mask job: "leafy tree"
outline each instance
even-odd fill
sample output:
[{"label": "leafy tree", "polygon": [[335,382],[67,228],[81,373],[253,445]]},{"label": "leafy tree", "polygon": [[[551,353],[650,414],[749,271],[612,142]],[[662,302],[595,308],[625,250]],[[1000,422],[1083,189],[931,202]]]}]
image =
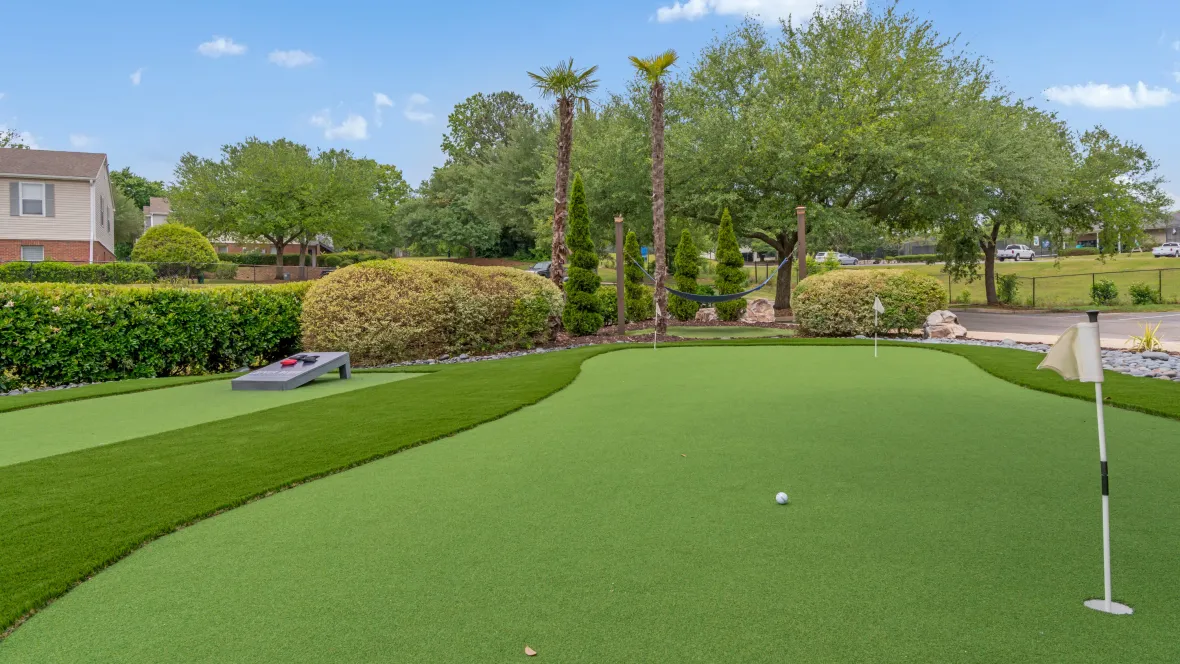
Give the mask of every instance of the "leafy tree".
[{"label": "leafy tree", "polygon": [[[682,231],[675,258],[675,270],[676,290],[687,293],[697,293],[697,280],[700,270],[700,252],[697,247],[690,232],[686,229]],[[685,321],[693,320],[700,305],[695,301],[686,299],[675,295],[671,295],[669,305],[670,311],[678,320]]]},{"label": "leafy tree", "polygon": [[596,333],[605,324],[597,295],[601,280],[597,273],[598,259],[590,233],[590,219],[581,176],[577,174],[574,179],[571,193],[569,247],[571,258],[568,281],[564,285],[566,301],[562,316],[563,325],[571,335],[582,336]]},{"label": "leafy tree", "polygon": [[474,256],[479,252],[493,248],[499,237],[499,227],[495,220],[482,218],[472,210],[471,202],[472,192],[480,170],[477,164],[455,162],[435,169],[431,178],[420,186],[417,196],[403,203],[397,210],[396,221],[402,240],[407,243],[429,246],[441,246],[449,249],[462,248],[467,255]]},{"label": "leafy tree", "polygon": [[[729,210],[725,209],[722,214],[718,231],[716,256],[717,260],[716,275],[714,285],[718,295],[738,293],[743,291],[747,282],[747,275],[744,268],[744,260],[740,251]],[[729,321],[738,320],[744,311],[746,304],[743,298],[731,301],[715,304],[719,319]]]},{"label": "leafy tree", "polygon": [[665,193],[664,170],[665,156],[664,123],[665,87],[663,78],[678,59],[675,50],[669,50],[657,56],[645,59],[631,56],[629,60],[650,86],[652,215],[653,223],[654,249],[656,256],[655,288],[657,313],[656,332],[660,334],[666,333],[668,310],[667,302],[668,296],[665,283],[667,277],[665,211]]},{"label": "leafy tree", "polygon": [[124,192],[141,209],[149,205],[151,197],[166,197],[166,189],[163,182],[149,180],[132,172],[128,166],[120,170],[110,172],[110,178],[112,189],[118,189]]},{"label": "leafy tree", "polygon": [[625,310],[628,321],[649,320],[654,314],[654,306],[653,293],[644,283],[643,273],[637,263],[643,259],[635,231],[628,231],[624,245],[624,258],[626,262],[624,269],[625,282],[624,286]]},{"label": "leafy tree", "polygon": [[496,224],[499,229],[498,254],[507,256],[532,247],[534,242],[534,217],[531,208],[537,199],[548,199],[543,186],[538,187],[538,176],[542,168],[544,138],[541,127],[534,122],[520,118],[509,130],[505,142],[491,150],[486,160],[473,165],[473,178],[468,200],[470,210],[480,218]]},{"label": "leafy tree", "polygon": [[[957,109],[981,98],[991,83],[983,63],[955,53],[953,41],[940,37],[931,24],[888,5],[880,10],[861,4],[842,5],[818,11],[805,25],[787,21],[772,38],[764,25],[750,20],[706,47],[688,75],[669,86],[668,153],[672,212],[704,222],[718,224],[718,210],[729,207],[739,220],[736,230],[743,237],[762,240],[784,258],[793,254],[796,241],[796,206],[806,206],[809,230],[837,216],[840,224],[863,219],[887,228],[926,224],[945,215],[944,195],[957,187],[969,160]],[[790,280],[778,279],[775,308],[790,307]]]},{"label": "leafy tree", "polygon": [[112,189],[114,213],[114,236],[116,255],[120,260],[125,260],[129,257],[135,242],[144,230],[144,215],[141,207],[120,188],[116,187]]},{"label": "leafy tree", "polygon": [[395,217],[398,206],[410,198],[412,190],[397,167],[392,165],[376,164],[376,199],[379,204],[378,214],[367,227],[363,229],[363,239],[358,243],[366,248],[376,249],[385,253],[391,253],[402,244]]},{"label": "leafy tree", "polygon": [[475,161],[484,162],[491,159],[496,148],[507,144],[513,132],[522,121],[528,124],[535,124],[537,116],[536,108],[514,92],[502,91],[489,94],[477,93],[455,106],[448,118],[448,133],[444,135],[441,147],[449,161]]},{"label": "leafy tree", "polygon": [[527,72],[536,87],[544,97],[556,98],[557,104],[558,133],[556,155],[552,242],[551,247],[551,280],[561,288],[565,275],[564,263],[566,247],[565,238],[568,210],[568,187],[570,168],[570,158],[573,136],[574,107],[578,104],[584,111],[590,107],[588,95],[597,89],[598,81],[592,78],[597,70],[597,66],[579,70],[575,68],[572,58],[553,67],[542,67],[540,73]]},{"label": "leafy tree", "polygon": [[24,149],[28,148],[21,136],[17,131],[9,129],[2,129],[0,132],[0,148]]},{"label": "leafy tree", "polygon": [[290,243],[298,242],[302,245],[321,234],[339,237],[345,242],[360,236],[363,229],[379,217],[382,207],[377,198],[379,176],[373,161],[355,159],[347,150],[333,150],[313,155],[306,146],[283,139],[267,142],[251,137],[242,143],[223,146],[219,162],[185,154],[176,170],[176,186],[169,199],[176,221],[195,227],[209,237],[227,236],[246,241],[264,239],[275,247],[276,274],[282,276],[284,248]]}]

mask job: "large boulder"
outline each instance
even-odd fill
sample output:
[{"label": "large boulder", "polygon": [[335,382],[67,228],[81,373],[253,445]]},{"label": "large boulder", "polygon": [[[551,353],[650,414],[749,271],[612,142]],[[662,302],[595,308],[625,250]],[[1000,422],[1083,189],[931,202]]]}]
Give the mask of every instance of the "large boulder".
[{"label": "large boulder", "polygon": [[698,309],[694,318],[694,322],[704,322],[708,323],[717,322],[719,319],[715,308],[704,308]]},{"label": "large boulder", "polygon": [[959,323],[957,317],[953,312],[946,310],[938,310],[929,314],[923,326],[923,338],[965,338],[967,334],[966,328]]},{"label": "large boulder", "polygon": [[756,298],[748,302],[745,312],[740,321],[747,324],[756,323],[775,323],[775,315],[772,303],[767,298]]}]

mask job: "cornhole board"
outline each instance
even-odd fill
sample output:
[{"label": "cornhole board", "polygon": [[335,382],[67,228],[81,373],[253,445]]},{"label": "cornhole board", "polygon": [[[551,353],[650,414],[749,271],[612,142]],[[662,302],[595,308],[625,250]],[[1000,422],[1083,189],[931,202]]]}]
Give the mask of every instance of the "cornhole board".
[{"label": "cornhole board", "polygon": [[[277,391],[294,389],[308,383],[332,370],[338,370],[341,379],[351,378],[351,370],[349,352],[320,352],[316,353],[300,353],[232,380],[232,390],[264,390]],[[283,365],[290,360],[296,360],[289,366]]]}]

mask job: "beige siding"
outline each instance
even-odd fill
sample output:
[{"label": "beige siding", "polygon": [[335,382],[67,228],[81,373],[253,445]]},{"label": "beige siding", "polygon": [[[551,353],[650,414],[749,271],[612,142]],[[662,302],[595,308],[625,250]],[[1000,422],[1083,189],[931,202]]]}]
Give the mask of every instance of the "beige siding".
[{"label": "beige siding", "polygon": [[14,179],[0,178],[0,239],[33,240],[77,240],[88,241],[90,237],[90,183],[85,181],[22,179],[16,181],[54,184],[55,217],[10,216],[10,184]]},{"label": "beige siding", "polygon": [[[95,183],[96,201],[96,215],[103,215],[105,218],[104,222],[95,226],[95,239],[113,254],[115,245],[113,228],[114,222],[114,203],[111,191],[107,165],[104,164]],[[98,205],[99,196],[105,203],[101,210]]]}]

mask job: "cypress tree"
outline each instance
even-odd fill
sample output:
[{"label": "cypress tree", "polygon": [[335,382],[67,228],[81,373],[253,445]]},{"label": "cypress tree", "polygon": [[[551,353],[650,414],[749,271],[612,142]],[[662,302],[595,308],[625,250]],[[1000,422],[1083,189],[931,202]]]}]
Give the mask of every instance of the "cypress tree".
[{"label": "cypress tree", "polygon": [[581,175],[577,174],[574,180],[570,197],[569,231],[566,243],[570,251],[569,278],[565,284],[566,302],[562,317],[565,328],[572,335],[580,336],[597,333],[604,323],[597,294],[601,281],[597,273],[598,259],[590,233],[590,218]]},{"label": "cypress tree", "polygon": [[[745,288],[748,278],[744,268],[744,261],[737,241],[729,211],[724,209],[719,227],[716,256],[718,263],[716,271],[715,286],[718,294],[731,294],[740,292]],[[729,321],[739,320],[746,307],[745,299],[738,299],[733,301],[718,303],[716,309],[719,319]]]},{"label": "cypress tree", "polygon": [[624,245],[625,271],[624,291],[627,322],[646,320],[654,317],[654,303],[652,290],[645,285],[642,271],[636,263],[642,261],[642,256],[636,234],[632,231],[628,231]]},{"label": "cypress tree", "polygon": [[[680,241],[677,247],[674,261],[676,289],[682,292],[697,294],[697,279],[700,270],[699,257],[699,252],[691,235],[688,230],[683,230]],[[697,302],[674,295],[670,295],[669,306],[669,312],[679,320],[684,321],[693,320],[700,306]]]}]

